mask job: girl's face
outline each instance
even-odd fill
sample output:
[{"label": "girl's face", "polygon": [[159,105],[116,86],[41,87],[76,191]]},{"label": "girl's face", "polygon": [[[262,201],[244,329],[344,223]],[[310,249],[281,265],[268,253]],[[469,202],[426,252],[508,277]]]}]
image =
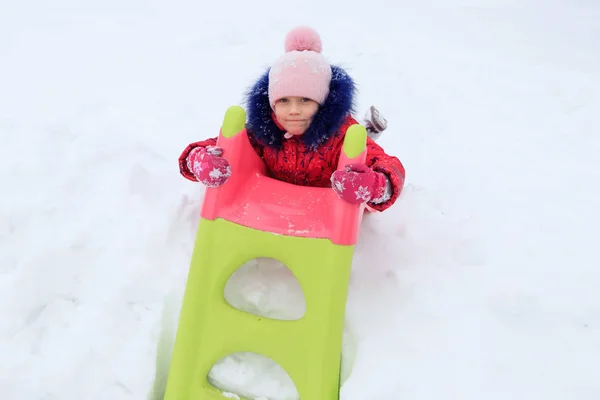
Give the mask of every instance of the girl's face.
[{"label": "girl's face", "polygon": [[292,96],[279,99],[275,103],[274,108],[275,116],[282,127],[291,135],[302,135],[309,127],[318,109],[318,103],[313,100],[307,98]]}]

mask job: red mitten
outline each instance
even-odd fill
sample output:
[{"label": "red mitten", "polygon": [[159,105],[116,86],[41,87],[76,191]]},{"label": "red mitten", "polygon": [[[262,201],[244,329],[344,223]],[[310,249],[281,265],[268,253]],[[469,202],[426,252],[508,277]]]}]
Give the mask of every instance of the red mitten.
[{"label": "red mitten", "polygon": [[198,181],[209,187],[218,187],[225,183],[231,175],[231,168],[229,162],[221,156],[223,152],[222,148],[215,146],[209,146],[194,148],[187,157],[187,164],[188,168],[196,177]]},{"label": "red mitten", "polygon": [[336,171],[331,175],[332,189],[345,201],[354,204],[369,202],[379,203],[385,200],[386,195],[390,194],[385,192],[388,185],[386,176],[382,173],[374,171],[370,168],[362,164],[353,164],[345,167],[345,169]]}]

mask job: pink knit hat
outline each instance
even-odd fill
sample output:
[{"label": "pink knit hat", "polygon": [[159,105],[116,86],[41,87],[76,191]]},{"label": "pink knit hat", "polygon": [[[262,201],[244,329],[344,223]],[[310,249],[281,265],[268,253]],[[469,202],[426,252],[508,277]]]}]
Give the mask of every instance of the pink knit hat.
[{"label": "pink knit hat", "polygon": [[329,86],[332,74],[331,67],[321,53],[322,47],[320,36],[315,30],[309,27],[297,27],[287,34],[285,40],[285,53],[274,62],[269,72],[269,100],[272,108],[278,99],[288,96],[297,96],[309,98],[322,105],[329,93]]}]

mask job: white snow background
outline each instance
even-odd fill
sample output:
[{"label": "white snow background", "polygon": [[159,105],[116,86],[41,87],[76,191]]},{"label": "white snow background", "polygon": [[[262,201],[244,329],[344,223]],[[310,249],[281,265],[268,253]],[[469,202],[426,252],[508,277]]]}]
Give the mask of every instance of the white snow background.
[{"label": "white snow background", "polygon": [[[600,259],[599,254],[600,162],[600,4],[592,1],[546,0],[396,1],[208,2],[177,0],[81,2],[3,1],[0,8],[0,388],[4,400],[146,399],[153,390],[157,347],[175,326],[204,189],[178,175],[177,158],[187,143],[216,135],[227,107],[241,102],[244,91],[283,50],[284,35],[295,25],[308,24],[320,31],[326,58],[347,68],[359,85],[359,114],[375,103],[390,123],[379,143],[403,161],[407,171],[406,191],[392,209],[366,219],[356,251],[347,310],[347,329],[352,335],[352,371],[341,391],[342,400],[501,399],[588,400],[600,398]],[[221,379],[231,378],[231,390],[269,399],[283,399],[290,390],[276,373],[258,372],[240,359],[221,366]],[[249,277],[238,282],[240,291],[252,287],[252,301],[274,308],[281,304],[273,297],[290,286]]]}]

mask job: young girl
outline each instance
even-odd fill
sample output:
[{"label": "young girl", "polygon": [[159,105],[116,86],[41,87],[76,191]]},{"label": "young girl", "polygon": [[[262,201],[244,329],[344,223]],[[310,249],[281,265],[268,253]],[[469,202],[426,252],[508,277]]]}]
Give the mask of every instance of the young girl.
[{"label": "young girl", "polygon": [[[246,124],[248,137],[255,151],[263,160],[271,177],[293,184],[308,186],[330,187],[344,200],[355,204],[365,202],[375,210],[382,211],[390,207],[398,198],[404,185],[405,170],[398,158],[389,155],[368,136],[367,141],[367,152],[366,165],[351,165],[340,171],[336,170],[346,130],[357,121],[352,117],[355,89],[354,82],[346,72],[337,66],[330,66],[321,54],[321,41],[317,32],[307,27],[300,27],[288,32],[285,41],[285,52],[259,79],[249,91],[247,105],[248,120]],[[216,137],[188,145],[179,158],[180,173],[187,179],[201,182],[210,187],[217,187],[225,183],[231,174],[230,166],[222,149],[216,146]],[[365,125],[369,131],[369,136],[380,134],[386,127],[386,122],[372,106]]]}]

